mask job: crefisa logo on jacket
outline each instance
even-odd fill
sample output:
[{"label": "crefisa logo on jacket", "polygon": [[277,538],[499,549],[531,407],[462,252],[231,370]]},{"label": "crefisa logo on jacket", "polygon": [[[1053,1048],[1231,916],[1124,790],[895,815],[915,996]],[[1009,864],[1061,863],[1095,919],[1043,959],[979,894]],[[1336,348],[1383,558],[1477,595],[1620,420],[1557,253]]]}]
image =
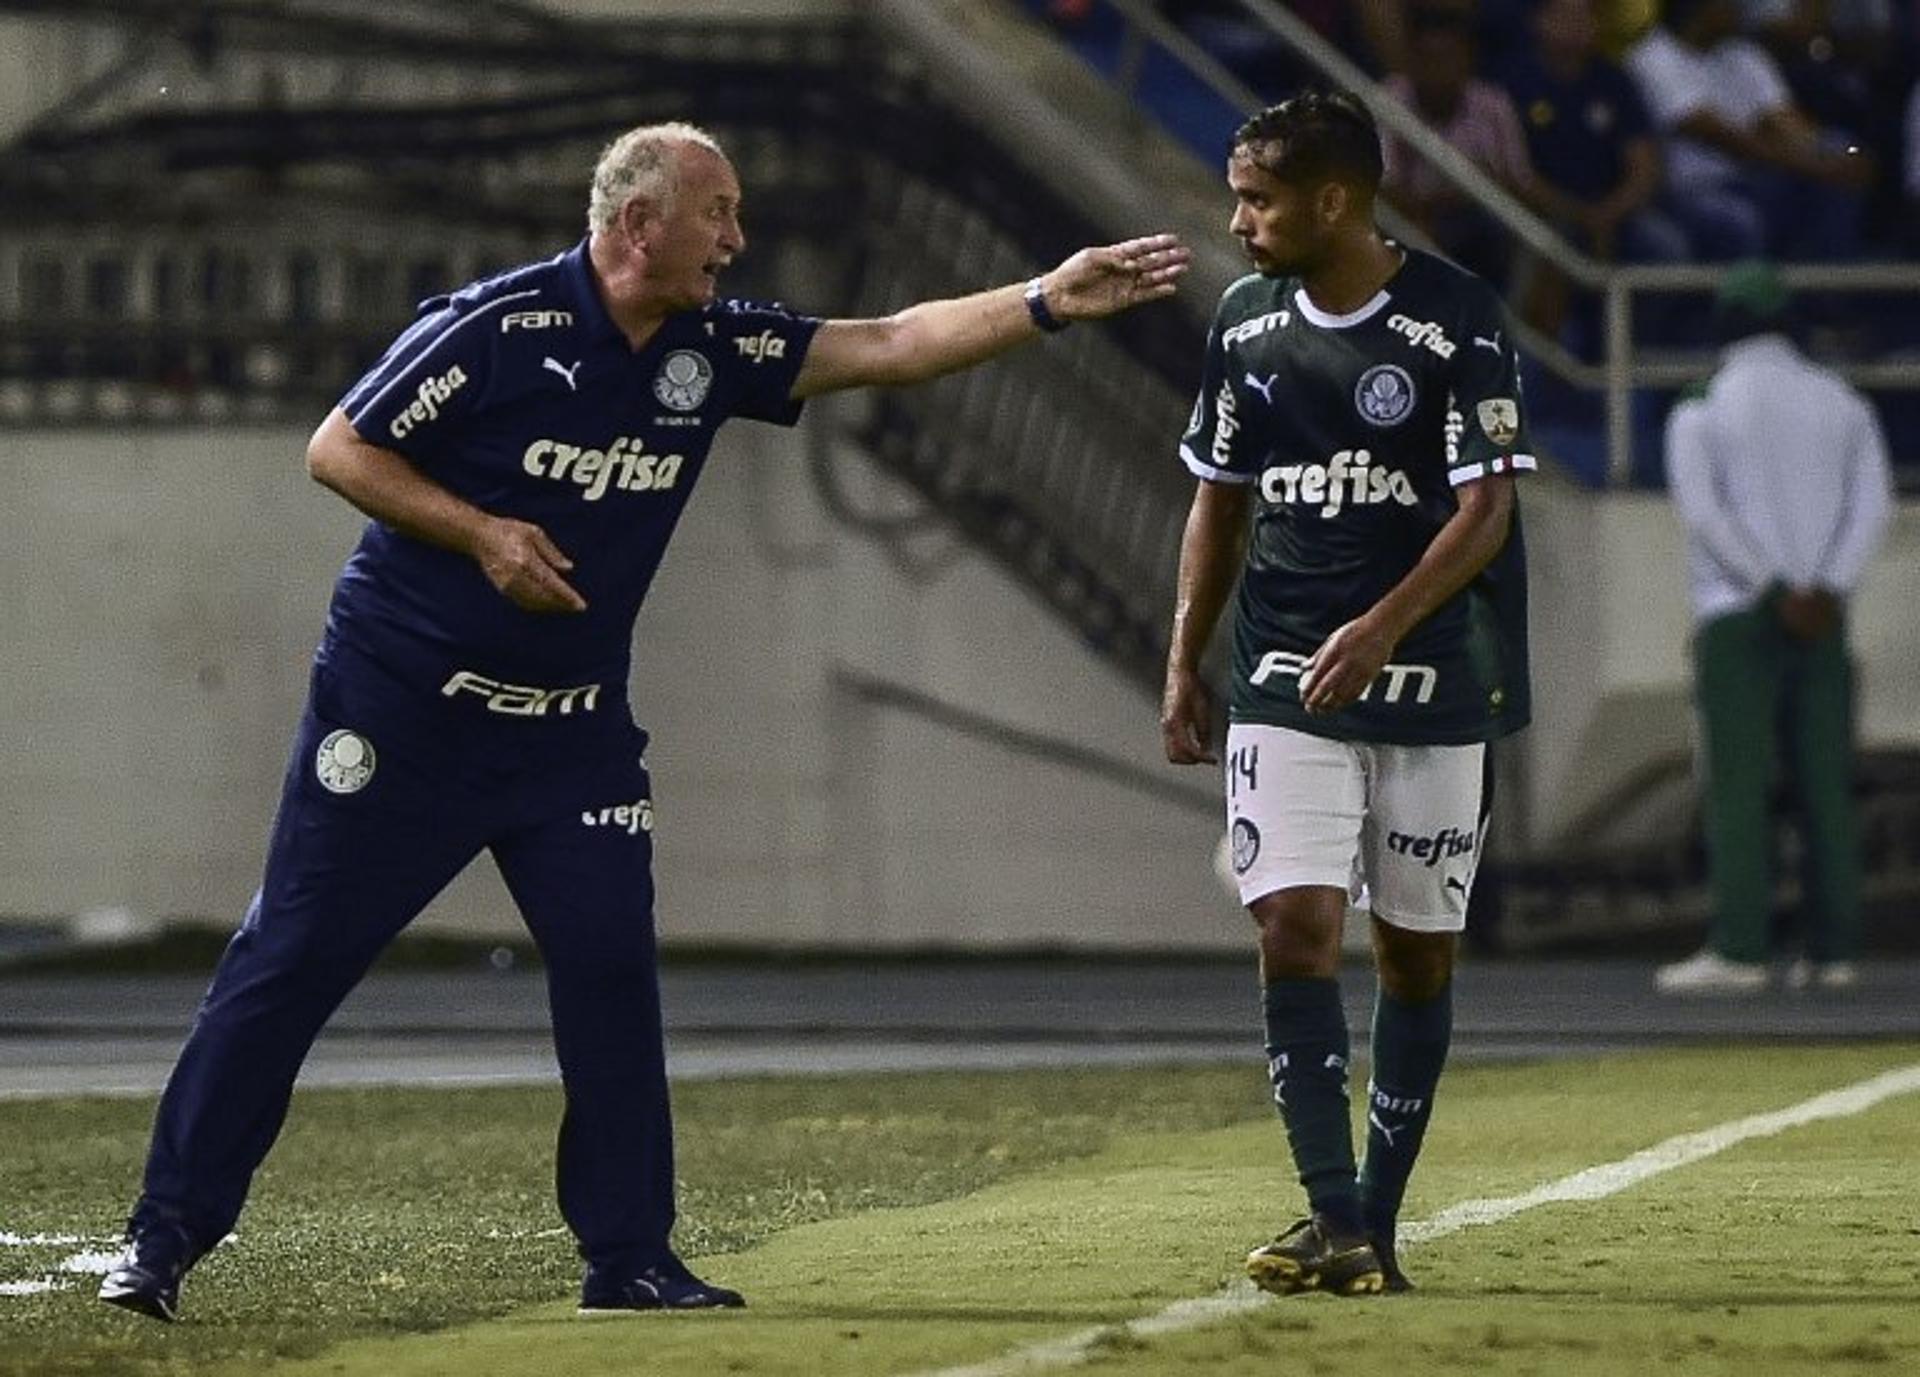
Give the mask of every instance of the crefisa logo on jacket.
[{"label": "crefisa logo on jacket", "polygon": [[712,365],[701,353],[691,350],[676,350],[666,356],[654,380],[653,387],[656,398],[668,409],[678,412],[690,412],[699,408],[709,393],[714,377]]},{"label": "crefisa logo on jacket", "polygon": [[375,772],[376,754],[371,742],[357,732],[341,729],[329,733],[322,741],[316,754],[315,767],[316,776],[322,787],[335,794],[352,794],[365,787]]}]

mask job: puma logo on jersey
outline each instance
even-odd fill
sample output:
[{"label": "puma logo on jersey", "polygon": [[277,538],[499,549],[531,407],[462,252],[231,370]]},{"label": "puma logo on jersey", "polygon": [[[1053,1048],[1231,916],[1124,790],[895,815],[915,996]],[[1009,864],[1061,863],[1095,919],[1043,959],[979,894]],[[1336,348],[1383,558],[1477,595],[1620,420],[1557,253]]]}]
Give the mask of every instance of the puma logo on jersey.
[{"label": "puma logo on jersey", "polygon": [[627,492],[662,491],[674,487],[685,460],[682,454],[655,455],[647,452],[643,440],[621,437],[606,449],[588,448],[549,439],[534,440],[523,454],[523,470],[531,476],[557,481],[569,481],[583,488],[582,499],[591,502],[600,500],[611,487]]},{"label": "puma logo on jersey", "polygon": [[1388,328],[1402,335],[1412,345],[1424,347],[1443,359],[1450,359],[1458,348],[1448,337],[1440,324],[1430,321],[1417,321],[1404,314],[1394,314],[1387,322]]},{"label": "puma logo on jersey", "polygon": [[1263,384],[1253,373],[1249,372],[1245,374],[1245,381],[1248,386],[1259,392],[1270,407],[1273,402],[1271,390],[1278,379],[1277,373],[1269,375]]},{"label": "puma logo on jersey", "polygon": [[543,360],[543,368],[559,375],[569,386],[570,391],[577,391],[576,375],[582,361],[576,361],[570,369],[551,356],[545,356]]},{"label": "puma logo on jersey", "polygon": [[1496,330],[1491,338],[1475,335],[1472,340],[1473,346],[1486,348],[1498,354],[1501,352],[1501,332]]},{"label": "puma logo on jersey", "polygon": [[[1414,704],[1424,704],[1431,701],[1437,688],[1438,672],[1433,666],[1409,663],[1384,665],[1378,675],[1359,696],[1358,701],[1365,702],[1372,700],[1375,689],[1384,685],[1382,701],[1388,704],[1398,704],[1412,691]],[[1260,687],[1274,677],[1290,677],[1299,680],[1310,657],[1295,652],[1275,650],[1264,653],[1248,680],[1253,687]]]},{"label": "puma logo on jersey", "polygon": [[430,422],[438,418],[442,406],[467,383],[468,377],[457,363],[445,374],[426,378],[419,384],[414,401],[390,422],[389,432],[396,439],[403,439],[419,425]]},{"label": "puma logo on jersey", "polygon": [[1291,312],[1283,309],[1262,314],[1230,327],[1221,334],[1222,347],[1232,346],[1289,324]]},{"label": "puma logo on jersey", "polygon": [[1401,471],[1373,464],[1369,449],[1339,451],[1325,464],[1297,464],[1268,467],[1259,477],[1261,497],[1273,505],[1319,507],[1319,516],[1331,520],[1346,506],[1369,506],[1393,502],[1405,506],[1417,506],[1418,499],[1408,475]]}]

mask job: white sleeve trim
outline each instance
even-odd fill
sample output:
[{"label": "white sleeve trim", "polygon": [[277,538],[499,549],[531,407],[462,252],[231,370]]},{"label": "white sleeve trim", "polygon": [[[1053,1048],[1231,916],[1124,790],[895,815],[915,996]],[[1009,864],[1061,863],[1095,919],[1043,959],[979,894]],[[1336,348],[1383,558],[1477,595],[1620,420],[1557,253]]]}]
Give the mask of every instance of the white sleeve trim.
[{"label": "white sleeve trim", "polygon": [[1456,486],[1478,480],[1491,474],[1538,470],[1537,458],[1530,454],[1517,453],[1509,456],[1498,457],[1486,463],[1460,466],[1449,470],[1448,477],[1451,485]]},{"label": "white sleeve trim", "polygon": [[1199,459],[1188,445],[1182,444],[1179,451],[1181,459],[1189,470],[1197,476],[1208,481],[1236,484],[1246,484],[1254,481],[1254,475],[1237,473],[1210,465]]}]

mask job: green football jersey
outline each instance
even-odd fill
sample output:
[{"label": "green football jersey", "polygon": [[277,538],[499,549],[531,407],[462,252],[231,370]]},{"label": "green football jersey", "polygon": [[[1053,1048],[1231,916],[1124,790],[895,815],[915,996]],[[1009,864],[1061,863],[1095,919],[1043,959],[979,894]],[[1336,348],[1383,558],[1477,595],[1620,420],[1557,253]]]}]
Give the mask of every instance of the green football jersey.
[{"label": "green football jersey", "polygon": [[1494,739],[1524,727],[1530,715],[1524,546],[1517,507],[1507,542],[1485,570],[1408,634],[1363,697],[1338,713],[1309,716],[1300,705],[1298,684],[1302,663],[1335,629],[1367,611],[1413,568],[1457,507],[1454,487],[1486,476],[1536,467],[1526,439],[1517,358],[1497,295],[1481,280],[1432,255],[1408,249],[1402,267],[1371,301],[1349,315],[1334,317],[1314,307],[1297,279],[1251,275],[1226,290],[1209,334],[1204,381],[1179,453],[1201,480],[1256,485],[1254,522],[1234,616],[1232,719],[1277,725],[1341,739],[1401,744],[1461,744]]}]

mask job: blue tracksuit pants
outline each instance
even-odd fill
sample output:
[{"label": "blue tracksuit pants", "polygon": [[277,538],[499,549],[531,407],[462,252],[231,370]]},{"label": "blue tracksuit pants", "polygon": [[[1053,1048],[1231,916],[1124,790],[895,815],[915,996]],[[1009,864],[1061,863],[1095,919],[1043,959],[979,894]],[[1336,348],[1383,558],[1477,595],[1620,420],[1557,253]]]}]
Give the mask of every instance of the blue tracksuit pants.
[{"label": "blue tracksuit pants", "polygon": [[[600,721],[545,723],[492,719],[479,702],[451,704],[400,687],[354,657],[337,651],[318,664],[284,784],[260,891],[223,956],[160,1103],[134,1228],[156,1218],[181,1223],[204,1250],[230,1230],[286,1115],[294,1079],[318,1031],[389,941],[482,849],[491,852],[546,964],[555,1047],[566,1094],[557,1168],[559,1206],[590,1264],[638,1269],[664,1254],[674,1219],[672,1134],[657,979],[651,860],[650,784],[641,758],[645,739],[619,704]],[[372,771],[350,793],[329,790],[315,765],[329,736],[350,729],[371,749]]]}]

